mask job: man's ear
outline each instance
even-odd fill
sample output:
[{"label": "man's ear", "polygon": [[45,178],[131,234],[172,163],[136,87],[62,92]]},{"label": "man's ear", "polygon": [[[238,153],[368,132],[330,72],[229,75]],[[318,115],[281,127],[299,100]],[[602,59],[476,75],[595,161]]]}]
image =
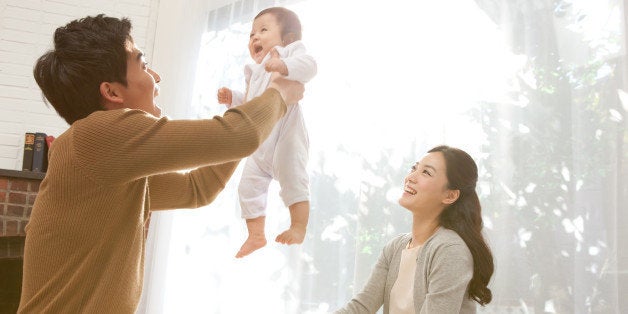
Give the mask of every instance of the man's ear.
[{"label": "man's ear", "polygon": [[460,190],[456,190],[447,190],[446,192],[446,196],[443,202],[446,205],[450,205],[452,204],[459,198],[460,194]]},{"label": "man's ear", "polygon": [[102,97],[105,108],[109,110],[112,109],[117,109],[122,107],[124,100],[121,93],[119,89],[118,83],[102,82],[99,87],[99,90]]}]

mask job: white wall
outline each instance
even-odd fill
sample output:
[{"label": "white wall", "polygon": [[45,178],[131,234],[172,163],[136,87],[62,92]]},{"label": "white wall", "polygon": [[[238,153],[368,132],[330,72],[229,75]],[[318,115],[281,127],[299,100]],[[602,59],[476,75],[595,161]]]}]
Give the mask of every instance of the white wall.
[{"label": "white wall", "polygon": [[24,133],[36,131],[58,136],[69,127],[56,113],[52,107],[47,107],[42,100],[41,93],[32,76],[32,68],[37,58],[52,47],[52,36],[55,29],[76,18],[103,13],[110,16],[131,18],[133,26],[132,35],[137,44],[147,54],[148,60],[152,58],[160,0],[0,0],[0,169],[20,170],[22,165]]}]

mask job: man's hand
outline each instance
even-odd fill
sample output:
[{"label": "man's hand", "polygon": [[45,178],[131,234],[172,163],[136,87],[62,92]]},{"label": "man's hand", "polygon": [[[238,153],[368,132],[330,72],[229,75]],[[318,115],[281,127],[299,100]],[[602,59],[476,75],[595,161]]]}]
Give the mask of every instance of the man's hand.
[{"label": "man's hand", "polygon": [[273,48],[270,52],[270,58],[265,63],[265,70],[268,72],[277,72],[283,75],[283,76],[287,76],[288,74],[288,69],[286,65],[280,58],[279,54],[275,48]]},{"label": "man's hand", "polygon": [[217,93],[217,97],[218,101],[220,104],[231,105],[232,101],[232,91],[225,87],[223,87],[219,89]]},{"label": "man's hand", "polygon": [[303,84],[299,82],[295,81],[288,80],[284,78],[277,72],[273,72],[271,75],[271,80],[267,88],[273,88],[279,91],[285,103],[289,105],[298,103],[298,101],[302,99],[305,90]]}]

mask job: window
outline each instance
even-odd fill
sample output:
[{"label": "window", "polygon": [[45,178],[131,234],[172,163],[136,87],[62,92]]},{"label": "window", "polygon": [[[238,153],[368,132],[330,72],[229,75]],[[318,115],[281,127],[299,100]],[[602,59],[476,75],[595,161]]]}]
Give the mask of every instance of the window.
[{"label": "window", "polygon": [[[488,313],[560,313],[587,312],[604,313],[628,311],[628,305],[618,297],[626,292],[626,234],[620,227],[626,224],[628,142],[624,86],[625,38],[621,1],[503,1],[495,5],[493,1],[422,2],[393,0],[382,2],[346,1],[302,1],[283,4],[298,14],[304,27],[303,42],[319,64],[319,73],[307,86],[306,96],[302,102],[311,143],[309,171],[311,175],[312,208],[306,241],[302,246],[279,246],[271,240],[290,223],[288,213],[278,197],[277,184],[271,188],[266,228],[269,245],[240,261],[233,258],[246,236],[244,221],[240,219],[236,190],[239,172],[220,197],[208,208],[173,214],[164,310],[168,313],[327,313],[343,305],[363,286],[384,244],[396,234],[410,231],[411,216],[396,203],[406,171],[429,148],[442,143],[466,149],[480,166],[480,192],[487,236],[494,253],[496,272],[492,280],[493,302],[478,311]],[[267,4],[250,1],[238,1],[209,15],[210,28],[203,37],[194,95],[193,118],[211,117],[226,110],[214,100],[218,87],[244,88],[243,65],[251,61],[246,50],[251,17]]]}]

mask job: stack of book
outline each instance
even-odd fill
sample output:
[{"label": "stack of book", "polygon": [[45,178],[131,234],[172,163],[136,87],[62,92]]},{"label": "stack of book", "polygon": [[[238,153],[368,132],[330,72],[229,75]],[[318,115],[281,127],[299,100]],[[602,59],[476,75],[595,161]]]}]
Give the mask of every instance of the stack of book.
[{"label": "stack of book", "polygon": [[34,133],[28,132],[25,135],[23,162],[22,171],[46,172],[48,163],[48,149],[55,137],[44,133],[38,132]]}]

